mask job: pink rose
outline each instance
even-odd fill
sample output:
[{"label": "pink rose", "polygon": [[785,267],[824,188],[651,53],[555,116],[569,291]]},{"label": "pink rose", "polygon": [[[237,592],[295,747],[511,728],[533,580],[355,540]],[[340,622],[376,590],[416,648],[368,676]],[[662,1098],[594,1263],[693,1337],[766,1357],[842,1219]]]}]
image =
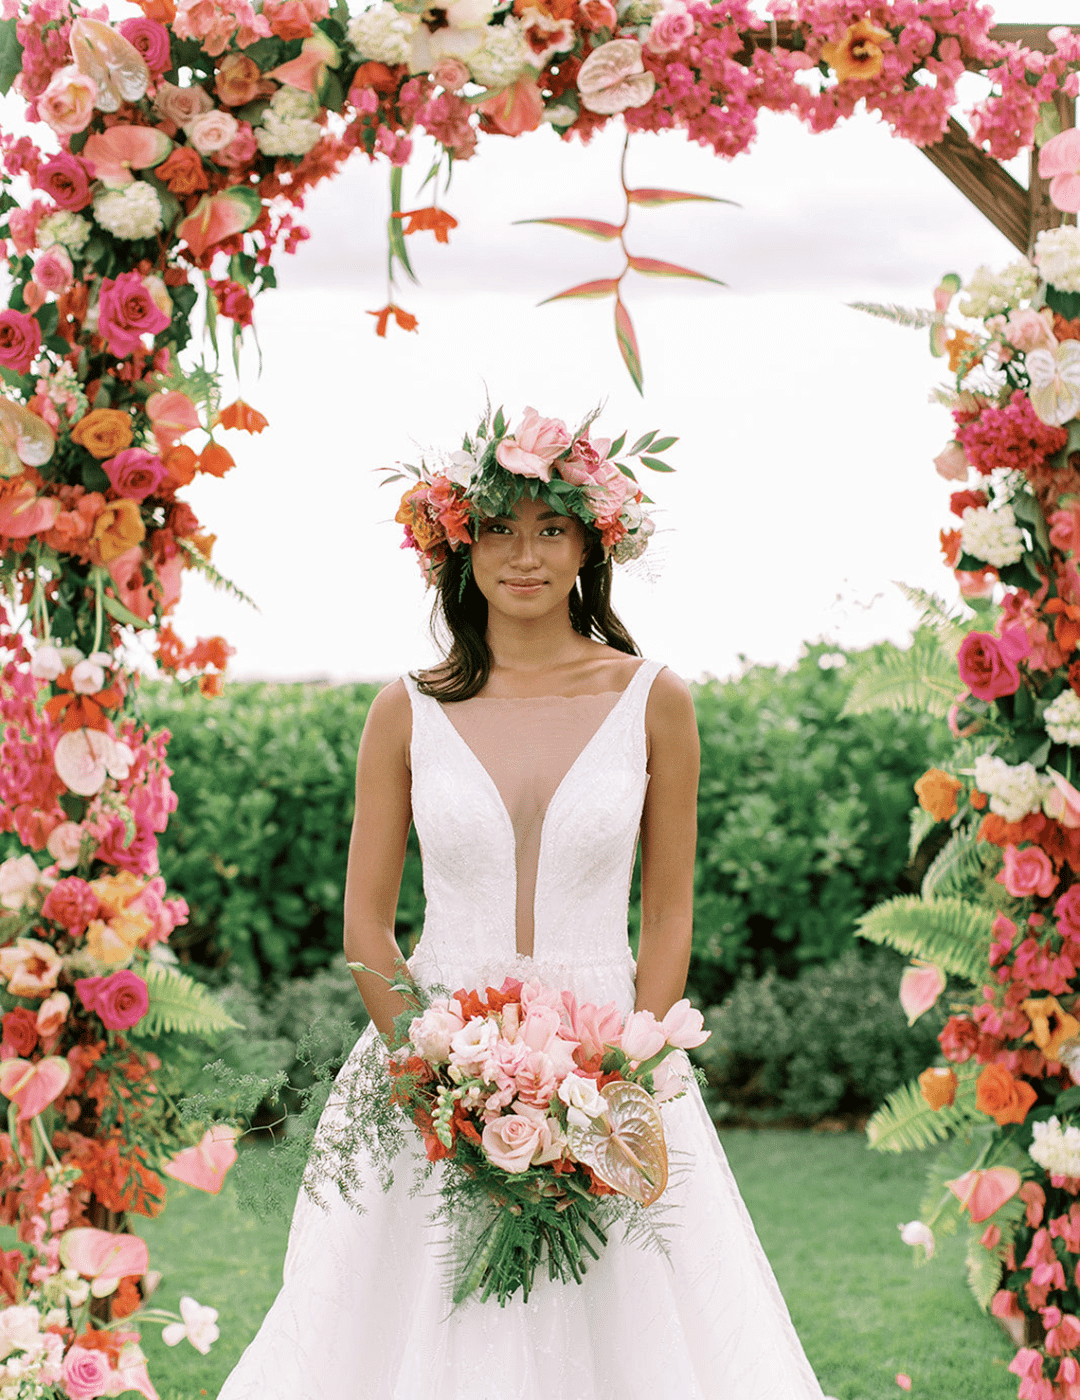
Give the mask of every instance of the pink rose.
[{"label": "pink rose", "polygon": [[650,28],[645,38],[644,45],[649,52],[656,54],[667,54],[681,48],[694,33],[695,21],[683,5],[677,2],[668,5],[653,17]]},{"label": "pink rose", "polygon": [[39,324],[31,315],[15,310],[7,309],[0,312],[0,365],[19,374],[24,374],[28,372],[41,347],[41,333]]},{"label": "pink rose", "polygon": [[609,521],[617,517],[623,504],[635,489],[629,479],[614,463],[609,461],[601,464],[598,476],[585,490],[586,498],[598,521]]},{"label": "pink rose", "polygon": [[1011,896],[1022,898],[1037,895],[1045,899],[1052,893],[1057,883],[1057,876],[1050,860],[1044,851],[1036,846],[1026,846],[1022,850],[1010,844],[1005,847],[1004,868],[997,877],[998,882],[1003,883]]},{"label": "pink rose", "polygon": [[954,440],[948,444],[938,456],[933,459],[936,471],[943,479],[950,480],[966,481],[969,473],[969,465],[962,445]]},{"label": "pink rose", "polygon": [[153,493],[167,474],[161,458],[141,448],[128,448],[101,464],[118,496],[140,502]]},{"label": "pink rose", "polygon": [[145,1015],[149,1005],[147,985],[144,979],[126,968],[104,977],[78,978],[75,982],[75,989],[86,1010],[96,1012],[107,1029],[124,1030],[131,1028]]},{"label": "pink rose", "polygon": [[671,1007],[660,1024],[666,1036],[667,1044],[676,1048],[689,1049],[699,1047],[710,1036],[710,1032],[705,1031],[702,1012],[692,1007],[688,999],[684,998]]},{"label": "pink rose", "polygon": [[33,282],[44,292],[49,292],[59,295],[68,290],[73,278],[73,267],[71,259],[66,250],[59,245],[54,245],[36,258],[32,271]]},{"label": "pink rose", "polygon": [[539,1108],[546,1108],[555,1093],[557,1086],[553,1063],[549,1056],[541,1051],[530,1051],[516,1075],[517,1095],[521,1102]]},{"label": "pink rose", "polygon": [[171,64],[169,31],[160,22],[140,16],[127,19],[119,27],[119,32],[140,54],[152,73],[159,74],[169,69]]},{"label": "pink rose", "polygon": [[449,1060],[452,1037],[465,1026],[463,1018],[459,1013],[460,1009],[459,1003],[440,999],[411,1022],[409,1032],[410,1039],[421,1057],[434,1064]]},{"label": "pink rose", "polygon": [[198,85],[181,88],[166,82],[161,84],[154,99],[154,112],[159,116],[181,127],[185,126],[197,115],[212,110],[214,103],[206,89]]},{"label": "pink rose", "polygon": [[40,202],[36,201],[30,209],[12,209],[8,216],[8,230],[17,253],[21,255],[29,251],[35,246],[38,226],[46,210]]},{"label": "pink rose", "polygon": [[633,1013],[628,1017],[620,1039],[621,1049],[631,1062],[642,1063],[657,1054],[666,1045],[666,1034],[651,1011],[640,1011]]},{"label": "pink rose", "polygon": [[569,454],[558,463],[557,470],[560,476],[570,484],[584,486],[600,480],[610,447],[610,439],[599,439],[593,444],[586,435],[574,442]]},{"label": "pink rose", "polygon": [[958,670],[962,680],[973,696],[987,701],[1015,693],[1019,687],[1020,679],[1017,663],[1030,653],[1030,643],[1021,627],[1008,628],[1000,639],[988,633],[972,632],[966,636],[957,653]]},{"label": "pink rose", "polygon": [[63,1361],[61,1379],[70,1400],[93,1400],[109,1394],[112,1387],[113,1372],[105,1353],[75,1345],[68,1352]]},{"label": "pink rose", "polygon": [[75,937],[83,934],[92,920],[98,917],[100,906],[98,898],[89,884],[79,877],[68,877],[58,881],[49,892],[42,906],[43,917],[59,924]]},{"label": "pink rose", "polygon": [[1080,883],[1072,886],[1055,903],[1054,914],[1058,924],[1058,931],[1064,937],[1080,939]]},{"label": "pink rose", "polygon": [[514,474],[550,481],[552,463],[566,451],[571,442],[570,432],[562,420],[541,417],[533,408],[527,407],[514,436],[505,437],[496,449],[496,459],[504,469]]},{"label": "pink rose", "polygon": [[1008,341],[1019,350],[1026,352],[1039,348],[1053,349],[1057,344],[1052,330],[1052,313],[1045,314],[1028,308],[1013,311],[1008,318],[1005,334]]},{"label": "pink rose", "polygon": [[582,105],[590,111],[603,115],[615,115],[628,109],[642,106],[650,100],[655,88],[655,76],[644,70],[641,45],[637,41],[629,39],[615,39],[591,51],[577,74],[577,85]]},{"label": "pink rose", "polygon": [[84,164],[77,156],[65,151],[61,151],[39,167],[34,180],[35,186],[49,195],[60,208],[74,213],[82,209],[90,202],[90,180]]},{"label": "pink rose", "polygon": [[109,353],[121,360],[143,346],[142,335],[147,334],[155,335],[168,327],[171,318],[157,306],[150,290],[136,271],[120,273],[116,279],[102,278],[99,302],[99,331],[106,341]]},{"label": "pink rose", "polygon": [[202,155],[211,155],[229,146],[238,133],[239,124],[236,118],[229,113],[221,110],[213,110],[195,115],[186,125],[186,132],[192,146]]},{"label": "pink rose", "polygon": [[82,837],[82,827],[77,823],[66,821],[57,825],[49,835],[46,848],[60,869],[73,869],[78,863]]},{"label": "pink rose", "polygon": [[614,30],[617,23],[617,13],[613,5],[607,0],[583,0],[579,5],[579,12],[583,26],[592,33],[601,29]]},{"label": "pink rose", "polygon": [[526,1171],[532,1162],[533,1155],[541,1145],[541,1126],[529,1118],[515,1114],[496,1118],[485,1126],[482,1136],[482,1149],[494,1166],[511,1173],[521,1173]]},{"label": "pink rose", "polygon": [[433,81],[436,85],[449,92],[458,92],[470,79],[469,69],[458,59],[451,57],[444,57],[437,64],[431,75]]},{"label": "pink rose", "polygon": [[38,115],[60,136],[69,136],[84,130],[91,120],[98,91],[96,83],[72,64],[55,72],[44,92],[37,100]]},{"label": "pink rose", "polygon": [[230,143],[216,154],[216,163],[232,168],[240,168],[252,161],[258,152],[257,142],[252,128],[248,122],[239,122],[234,136]]}]

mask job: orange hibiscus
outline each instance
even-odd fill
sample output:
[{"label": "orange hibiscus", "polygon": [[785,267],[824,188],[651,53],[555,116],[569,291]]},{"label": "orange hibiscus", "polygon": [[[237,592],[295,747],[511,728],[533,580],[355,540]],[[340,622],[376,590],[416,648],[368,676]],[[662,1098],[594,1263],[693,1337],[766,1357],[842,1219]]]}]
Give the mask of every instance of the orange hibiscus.
[{"label": "orange hibiscus", "polygon": [[836,73],[838,80],[842,82],[851,79],[867,81],[880,75],[884,60],[883,45],[892,41],[888,31],[875,26],[867,17],[848,27],[839,42],[823,45],[822,57]]}]

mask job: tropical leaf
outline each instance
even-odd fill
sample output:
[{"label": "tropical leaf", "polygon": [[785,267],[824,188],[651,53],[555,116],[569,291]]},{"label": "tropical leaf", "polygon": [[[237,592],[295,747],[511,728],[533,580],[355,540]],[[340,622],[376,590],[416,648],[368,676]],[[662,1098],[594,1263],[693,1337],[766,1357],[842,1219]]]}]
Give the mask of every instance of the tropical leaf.
[{"label": "tropical leaf", "polygon": [[17,19],[13,17],[0,22],[0,94],[7,94],[15,78],[22,71],[22,47],[17,38]]},{"label": "tropical leaf", "polygon": [[631,319],[621,299],[617,297],[615,311],[615,327],[620,352],[629,373],[639,393],[643,393],[643,380],[639,349]]},{"label": "tropical leaf", "polygon": [[558,300],[576,298],[596,298],[616,293],[618,288],[618,279],[606,278],[579,284],[543,300],[539,305],[544,305]]},{"label": "tropical leaf", "polygon": [[[186,555],[188,566],[203,574],[215,588],[228,593],[239,601],[243,602],[259,612],[258,605],[233,582],[220,573],[212,563],[204,557],[198,549],[187,539],[178,538],[177,542]],[[387,478],[387,482],[402,479],[401,473]]]},{"label": "tropical leaf", "polygon": [[993,909],[953,896],[929,900],[916,895],[902,895],[881,903],[860,917],[856,926],[858,935],[872,942],[889,946],[908,956],[919,957],[935,964],[945,972],[980,985],[989,971],[990,928],[994,915]]},{"label": "tropical leaf", "polygon": [[101,600],[106,611],[117,621],[124,625],[130,626],[136,629],[145,629],[151,626],[151,622],[136,615],[111,595],[103,593]]},{"label": "tropical leaf", "polygon": [[402,166],[391,166],[390,178],[391,210],[387,223],[388,249],[388,261],[387,270],[390,283],[394,281],[394,262],[398,262],[411,281],[417,283],[417,277],[411,265],[403,231],[402,221],[400,217],[402,210]]},{"label": "tropical leaf", "polygon": [[718,202],[740,207],[736,201],[702,194],[655,188],[642,188],[625,191],[628,203],[646,207],[659,207],[682,202]]},{"label": "tropical leaf", "polygon": [[862,302],[848,303],[849,307],[908,328],[923,328],[931,325],[940,317],[933,311],[921,308],[907,308],[894,304],[885,304]]},{"label": "tropical leaf", "polygon": [[150,963],[144,970],[149,996],[149,1009],[137,1026],[137,1034],[155,1036],[169,1032],[194,1035],[211,1035],[231,1029],[243,1029],[224,1010],[205,987],[173,967]]},{"label": "tropical leaf", "polygon": [[728,285],[720,280],[697,271],[675,264],[647,257],[637,257],[628,255],[627,261],[630,268],[642,274],[666,277],[680,277],[705,281],[722,286]]},{"label": "tropical leaf", "polygon": [[868,1145],[876,1150],[898,1152],[924,1149],[974,1125],[986,1122],[986,1116],[975,1108],[976,1082],[983,1067],[975,1060],[954,1067],[959,1080],[954,1105],[933,1110],[922,1096],[916,1080],[893,1092],[871,1118],[867,1127]]},{"label": "tropical leaf", "polygon": [[862,714],[882,708],[898,711],[925,712],[940,718],[946,715],[961,688],[954,657],[945,650],[931,631],[916,632],[910,649],[901,649],[888,645],[879,650],[878,654],[869,653],[856,665],[852,686],[841,714],[846,715]]},{"label": "tropical leaf", "polygon": [[955,653],[970,630],[976,627],[985,627],[988,620],[969,610],[966,617],[958,616],[950,611],[944,599],[921,588],[897,581],[896,586],[908,601],[919,613],[919,627],[928,629],[936,633],[943,647]]},{"label": "tropical leaf", "polygon": [[515,224],[536,224],[553,226],[576,232],[600,241],[610,241],[618,238],[622,231],[619,226],[603,221],[571,217],[552,217],[521,220],[514,221]]},{"label": "tropical leaf", "polygon": [[933,816],[920,806],[916,806],[912,812],[910,821],[908,855],[909,861],[913,861],[923,842],[937,824],[937,820]]},{"label": "tropical leaf", "polygon": [[954,832],[945,846],[937,854],[925,873],[920,891],[923,899],[939,899],[947,896],[976,897],[997,872],[1002,860],[999,848],[979,840],[972,829],[962,828]]}]

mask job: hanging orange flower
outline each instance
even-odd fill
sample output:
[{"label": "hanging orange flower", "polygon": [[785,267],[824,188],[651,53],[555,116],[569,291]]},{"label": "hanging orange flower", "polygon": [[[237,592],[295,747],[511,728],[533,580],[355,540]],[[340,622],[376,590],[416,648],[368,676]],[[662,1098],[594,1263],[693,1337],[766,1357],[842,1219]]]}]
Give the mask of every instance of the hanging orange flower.
[{"label": "hanging orange flower", "polygon": [[201,452],[198,459],[198,470],[219,478],[224,476],[227,472],[235,466],[235,461],[229,452],[217,443],[211,442]]},{"label": "hanging orange flower", "polygon": [[267,418],[242,400],[237,400],[219,412],[213,424],[229,429],[238,429],[254,434],[261,433],[268,425]]},{"label": "hanging orange flower", "polygon": [[446,211],[433,206],[410,211],[398,211],[394,213],[393,218],[407,221],[403,230],[405,236],[420,231],[434,231],[437,242],[448,244],[448,232],[457,226],[457,220]]},{"label": "hanging orange flower", "polygon": [[376,318],[376,335],[385,338],[389,320],[392,315],[399,328],[406,331],[412,331],[416,329],[418,324],[416,317],[391,303],[377,311],[370,311],[366,313]]},{"label": "hanging orange flower", "polygon": [[888,31],[875,26],[867,17],[848,27],[839,43],[824,44],[821,55],[834,71],[841,82],[851,79],[866,81],[871,80],[880,74],[884,61],[883,45],[891,41]]},{"label": "hanging orange flower", "polygon": [[960,556],[961,550],[961,532],[957,530],[940,530],[939,535],[940,546],[946,564],[949,568],[953,568]]},{"label": "hanging orange flower", "polygon": [[198,466],[198,457],[192,448],[185,444],[178,444],[167,452],[162,458],[163,464],[168,474],[170,484],[175,488],[188,485],[195,477]]}]

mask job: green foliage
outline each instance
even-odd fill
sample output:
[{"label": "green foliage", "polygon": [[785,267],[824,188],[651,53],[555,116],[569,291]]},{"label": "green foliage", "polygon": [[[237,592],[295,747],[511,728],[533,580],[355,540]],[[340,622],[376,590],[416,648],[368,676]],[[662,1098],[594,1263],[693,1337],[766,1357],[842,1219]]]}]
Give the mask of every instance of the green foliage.
[{"label": "green foliage", "polygon": [[976,1083],[982,1067],[977,1061],[971,1060],[955,1067],[958,1083],[954,1105],[932,1110],[919,1090],[917,1082],[908,1083],[892,1093],[871,1119],[867,1129],[868,1144],[880,1151],[898,1152],[924,1149],[970,1127],[974,1123],[985,1122],[985,1116],[975,1108]]},{"label": "green foliage", "polygon": [[149,1008],[137,1027],[139,1035],[158,1036],[164,1033],[174,1032],[205,1037],[240,1027],[205,987],[174,967],[151,963],[146,967],[145,974],[149,997]]},{"label": "green foliage", "polygon": [[977,840],[974,829],[963,827],[953,832],[945,846],[937,853],[924,875],[920,891],[924,899],[938,898],[955,895],[990,905],[1002,887],[996,885],[995,877],[1002,865],[1001,848]]},{"label": "green foliage", "polygon": [[876,906],[858,920],[859,935],[872,942],[887,945],[907,955],[920,957],[936,964],[945,972],[979,985],[986,973],[992,909],[954,897],[927,900],[919,896],[903,895]]},{"label": "green foliage", "polygon": [[915,635],[910,648],[904,649],[884,645],[862,654],[855,672],[854,681],[843,711],[847,716],[866,714],[878,709],[924,713],[943,718],[956,698],[959,686],[954,652],[935,629],[920,629]]}]

